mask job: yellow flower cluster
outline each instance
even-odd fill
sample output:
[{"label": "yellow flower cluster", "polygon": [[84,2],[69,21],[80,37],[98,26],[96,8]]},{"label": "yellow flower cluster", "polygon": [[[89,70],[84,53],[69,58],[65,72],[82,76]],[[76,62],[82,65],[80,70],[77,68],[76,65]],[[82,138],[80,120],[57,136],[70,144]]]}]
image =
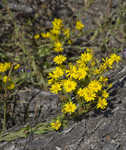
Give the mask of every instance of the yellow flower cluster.
[{"label": "yellow flower cluster", "polygon": [[53,27],[51,31],[50,32],[55,35],[59,35],[61,31],[61,29],[63,25],[63,21],[60,19],[55,18],[53,22],[52,23]]},{"label": "yellow flower cluster", "polygon": [[[55,94],[59,94],[57,93],[63,90],[66,93],[70,93],[76,90],[77,86],[77,82],[81,80],[84,80],[88,74],[88,71],[89,69],[87,65],[88,61],[90,61],[92,58],[92,53],[90,52],[87,52],[83,53],[78,61],[74,64],[70,63],[68,66],[68,69],[67,67],[65,68],[57,67],[53,71],[49,73],[49,78],[48,83],[51,87],[50,86],[50,91]],[[53,61],[57,64],[59,65],[63,63],[66,59],[66,57],[62,55],[59,55],[55,57]],[[89,56],[86,61],[84,60],[83,55]]]},{"label": "yellow flower cluster", "polygon": [[94,80],[90,82],[88,86],[82,89],[82,88],[79,89],[77,94],[81,97],[83,97],[86,102],[89,102],[95,100],[97,92],[101,90],[102,88],[102,86],[100,82],[96,80]]},{"label": "yellow flower cluster", "polygon": [[[90,52],[86,52],[82,54],[80,58],[77,62],[78,63],[74,64],[70,63],[67,68],[62,69],[61,67],[56,67],[53,71],[49,73],[49,77],[50,79],[48,81],[49,85],[51,85],[51,87],[50,89],[52,93],[57,94],[62,90],[67,93],[73,92],[76,88],[77,86],[77,82],[74,80],[84,80],[88,74],[88,72],[89,68],[88,68],[87,64],[92,58],[92,53]],[[63,63],[66,59],[66,57],[62,55],[59,55],[54,58],[54,62],[59,65]],[[86,62],[83,57],[85,57],[82,55],[90,56],[88,58],[87,56]],[[63,78],[65,77],[66,79]],[[58,81],[59,80],[61,81]]]},{"label": "yellow flower cluster", "polygon": [[[53,22],[52,20],[52,26],[53,24],[52,30],[51,28],[50,32],[45,33],[41,33],[41,35],[43,38],[50,38],[52,40],[56,40],[58,35],[61,33],[61,28],[62,30],[63,23],[61,22],[64,22],[60,19],[55,18]],[[36,40],[40,38],[40,35],[39,34],[35,34],[37,35],[34,35],[34,39],[36,39]]]},{"label": "yellow flower cluster", "polygon": [[[71,44],[70,35],[70,28],[64,26],[63,21],[64,20],[55,18],[52,22],[52,28],[50,29],[51,30],[45,33],[41,33],[41,37],[53,41],[54,47],[54,51],[57,52],[62,52],[63,50],[63,44],[65,43],[61,42],[62,36],[66,42],[67,41],[68,44]],[[76,24],[75,29],[80,30],[83,28],[84,28],[84,26],[81,21],[77,21]],[[40,37],[39,33],[38,35],[37,33],[34,37],[35,39],[39,39]]]},{"label": "yellow flower cluster", "polygon": [[[77,59],[75,63],[70,63],[68,59],[63,55],[61,53],[65,48],[66,50],[66,42],[67,40],[67,44],[70,40],[71,42],[70,37],[72,34],[70,34],[70,30],[69,28],[65,28],[63,24],[63,21],[59,19],[55,19],[52,23],[53,27],[49,32],[41,34],[43,38],[49,38],[53,44],[54,51],[60,54],[55,57],[54,57],[53,61],[56,65],[60,66],[56,66],[55,70],[49,73],[49,77],[48,84],[49,84],[51,93],[58,94],[62,96],[66,95],[65,96],[65,100],[63,100],[62,110],[63,114],[63,118],[67,114],[71,115],[72,114],[78,114],[81,112],[85,112],[85,110],[93,106],[98,109],[104,109],[107,107],[108,103],[107,99],[109,96],[108,90],[111,86],[111,84],[108,84],[108,78],[104,76],[103,77],[103,73],[109,69],[112,69],[114,63],[118,63],[121,59],[120,56],[119,56],[115,54],[111,54],[110,57],[105,58],[101,64],[99,62],[96,58],[93,57],[93,53],[92,49],[88,48],[85,49],[78,60]],[[81,30],[85,27],[84,26],[81,21],[77,21],[75,25],[75,29],[79,30],[77,31],[83,31]],[[58,119],[56,122],[51,123],[52,128],[56,130],[60,129],[61,123]],[[62,64],[67,60],[69,62],[68,65],[66,65]],[[72,99],[73,97],[74,95],[74,99]],[[63,38],[61,37],[64,36]]]},{"label": "yellow flower cluster", "polygon": [[83,63],[83,65],[74,64],[76,65],[69,64],[69,68],[67,69],[66,70],[66,76],[70,78],[71,80],[72,78],[80,80],[85,78],[87,74],[88,68],[89,67],[85,67],[87,66]]},{"label": "yellow flower cluster", "polygon": [[60,130],[59,129],[61,126],[61,122],[58,120],[55,121],[57,122],[52,122],[51,125],[52,128],[56,130]]},{"label": "yellow flower cluster", "polygon": [[103,63],[98,67],[100,68],[96,68],[94,71],[94,74],[100,74],[104,72],[104,71],[108,69],[112,69],[112,65],[116,62],[117,63],[121,60],[120,56],[117,55],[113,53],[113,54],[110,55],[110,58],[107,57],[106,59],[103,59]]},{"label": "yellow flower cluster", "polygon": [[11,77],[9,77],[5,75],[6,76],[3,76],[2,80],[4,84],[4,85],[7,89],[11,90],[15,88],[15,85],[10,78]]},{"label": "yellow flower cluster", "polygon": [[118,63],[120,60],[120,56],[118,56],[115,54],[111,54],[109,59],[106,59],[105,62],[106,66],[107,66],[112,69],[112,66],[114,62]]},{"label": "yellow flower cluster", "polygon": [[[58,39],[58,36],[60,36],[60,34],[63,34],[67,40],[68,39],[70,38],[70,28],[68,28],[64,27],[63,20],[61,19],[55,18],[52,22],[52,29],[49,30],[51,31],[44,33],[42,32],[39,36],[39,34],[35,34],[34,36],[34,40],[35,38],[36,40],[40,38],[40,36],[41,34],[41,38],[42,37],[46,39],[49,39],[54,41]],[[80,21],[76,21],[75,25],[75,29],[80,30],[82,30],[84,28],[84,24]]]},{"label": "yellow flower cluster", "polygon": [[50,29],[50,31],[46,33],[41,33],[41,36],[46,39],[49,39],[53,41],[58,41],[59,42],[59,40],[58,40],[60,35],[63,30],[63,21],[60,19],[55,18],[52,22],[52,29]]},{"label": "yellow flower cluster", "polygon": [[74,65],[70,63],[68,66],[70,68],[66,69],[66,70],[67,76],[66,74],[67,77],[76,79],[80,80],[85,79],[85,78],[87,75],[87,73],[89,69],[87,65],[88,62],[91,61],[93,56],[91,52],[84,52],[83,54],[82,52],[80,59],[78,60],[77,61],[75,65]]},{"label": "yellow flower cluster", "polygon": [[[103,76],[102,75],[98,76],[97,80],[95,79],[91,80],[91,78],[93,74],[92,69],[94,72],[94,68],[92,64],[96,64],[97,60],[95,61],[93,58],[93,54],[91,49],[87,48],[84,53],[82,53],[80,57],[76,62],[75,64],[69,63],[68,66],[61,65],[63,66],[59,67],[55,67],[57,68],[51,73],[49,73],[49,83],[51,87],[50,90],[52,93],[57,94],[62,92],[65,94],[75,93],[78,97],[79,98],[84,99],[82,100],[89,103],[98,101],[97,102],[97,108],[99,108],[104,109],[107,105],[107,100],[105,100],[109,97],[109,93],[105,90],[105,88],[108,84],[108,78]],[[100,70],[101,68],[101,66],[106,66],[110,68],[111,69],[114,62],[118,62],[117,63],[120,61],[120,57],[115,54],[112,54],[109,59],[104,60],[104,64],[106,65],[99,65]],[[54,57],[54,62],[58,65],[62,64],[66,59],[67,58],[62,55],[61,55]],[[70,107],[66,107],[68,106],[71,105],[71,103],[68,105],[67,103],[63,106],[65,106],[64,112],[68,112],[69,111],[65,111]],[[81,82],[85,84],[82,87]],[[97,69],[96,67],[95,71]],[[103,68],[106,69],[108,68]]]},{"label": "yellow flower cluster", "polygon": [[105,90],[102,90],[102,94],[101,97],[98,98],[97,107],[97,108],[104,109],[107,107],[108,103],[107,102],[107,98],[109,97],[109,93]]},{"label": "yellow flower cluster", "polygon": [[[87,87],[82,89],[82,88],[79,89],[77,94],[81,97],[83,97],[86,102],[90,102],[95,100],[97,99],[95,98],[100,97],[98,99],[97,108],[105,109],[107,105],[107,100],[105,100],[109,97],[109,93],[105,90],[102,90],[103,85],[98,81],[94,80],[92,81],[91,81]],[[98,92],[101,91],[102,91],[102,95],[99,97]],[[105,77],[104,79],[106,79]]]},{"label": "yellow flower cluster", "polygon": [[1,74],[3,72],[5,72],[10,69],[11,65],[11,63],[10,62],[6,62],[4,63],[0,63],[0,70]]},{"label": "yellow flower cluster", "polygon": [[17,70],[20,66],[20,64],[16,64],[13,69],[12,67],[13,65],[9,62],[3,62],[5,63],[0,63],[0,75],[1,85],[3,89],[8,88],[6,89],[11,90],[15,88],[15,85],[11,78],[12,77],[10,77],[7,75],[5,74],[8,74],[9,70],[12,69]]}]

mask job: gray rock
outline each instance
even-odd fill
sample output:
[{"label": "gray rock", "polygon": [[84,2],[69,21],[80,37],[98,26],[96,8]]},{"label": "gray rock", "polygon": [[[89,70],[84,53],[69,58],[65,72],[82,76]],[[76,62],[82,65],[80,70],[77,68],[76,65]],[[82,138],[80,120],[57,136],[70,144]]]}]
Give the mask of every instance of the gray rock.
[{"label": "gray rock", "polygon": [[28,6],[25,2],[25,4],[21,3],[11,2],[7,2],[6,6],[4,3],[0,2],[0,7],[5,8],[3,7],[8,7],[10,9],[16,11],[20,11],[27,14],[30,14],[34,12],[33,8],[29,5]]},{"label": "gray rock", "polygon": [[40,2],[45,2],[47,0],[40,0]]},{"label": "gray rock", "polygon": [[19,4],[11,3],[8,3],[8,7],[13,10],[18,11],[22,11],[24,13],[29,13],[29,14],[34,12],[33,8],[32,8],[29,6],[21,4],[23,5]]},{"label": "gray rock", "polygon": [[42,121],[48,118],[46,117],[52,114],[53,115],[57,112],[59,111],[58,106],[58,98],[57,96],[52,94],[48,92],[42,91],[38,89],[30,88],[32,89],[25,89],[18,92],[19,98],[19,99],[15,105],[14,108],[15,106],[14,114],[15,112],[15,120],[18,124],[22,124],[24,121],[22,120],[29,120],[29,119],[33,120],[37,117],[39,121]]},{"label": "gray rock", "polygon": [[104,145],[103,150],[115,150],[113,145],[111,144],[105,144],[105,147]]}]

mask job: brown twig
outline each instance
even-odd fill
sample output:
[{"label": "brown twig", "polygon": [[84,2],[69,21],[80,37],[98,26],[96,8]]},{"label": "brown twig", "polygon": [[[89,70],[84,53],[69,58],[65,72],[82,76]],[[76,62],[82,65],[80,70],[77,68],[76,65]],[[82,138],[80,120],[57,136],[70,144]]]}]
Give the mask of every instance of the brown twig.
[{"label": "brown twig", "polygon": [[112,6],[112,0],[108,0],[108,5],[107,10],[107,14],[109,17],[111,12]]}]

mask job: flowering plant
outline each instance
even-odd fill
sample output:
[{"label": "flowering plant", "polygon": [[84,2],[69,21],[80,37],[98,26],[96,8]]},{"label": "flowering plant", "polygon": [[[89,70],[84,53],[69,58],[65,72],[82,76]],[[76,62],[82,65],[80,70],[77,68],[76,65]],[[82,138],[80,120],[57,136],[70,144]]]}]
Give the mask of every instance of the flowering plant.
[{"label": "flowering plant", "polygon": [[7,114],[7,109],[8,97],[10,93],[10,91],[14,89],[15,87],[15,82],[13,80],[13,74],[20,66],[20,64],[15,64],[8,62],[0,62],[0,93],[2,96],[1,102],[3,103],[4,107],[3,106],[4,110],[3,108],[4,112],[4,117],[3,122],[2,126],[3,124],[3,130],[7,129],[6,128]]},{"label": "flowering plant", "polygon": [[[110,70],[108,69],[113,69],[113,65],[114,65],[120,61],[120,56],[119,56],[115,54],[114,53],[104,59],[103,58],[101,64],[98,59],[94,58],[94,53],[92,49],[90,48],[86,48],[79,58],[74,62],[69,61],[69,57],[68,59],[64,54],[64,47],[65,43],[71,40],[70,37],[70,29],[64,27],[63,22],[61,19],[55,19],[52,23],[54,27],[50,30],[51,31],[46,33],[42,33],[42,37],[47,38],[49,38],[53,44],[53,48],[56,53],[58,53],[58,55],[53,58],[53,62],[57,65],[56,66],[53,71],[49,72],[48,77],[48,82],[51,93],[58,94],[61,96],[59,97],[65,96],[65,97],[61,104],[61,109],[62,115],[61,119],[57,119],[56,121],[51,123],[52,128],[56,130],[57,130],[61,127],[61,123],[64,118],[67,117],[73,117],[77,115],[80,115],[86,112],[91,108],[96,109],[103,109],[103,110],[107,107],[108,103],[108,99],[109,95],[108,90],[111,86],[111,84],[108,84],[108,78],[103,74],[108,71]],[[78,33],[79,32],[83,30],[84,26],[81,21],[77,21],[75,24],[75,29]]]}]

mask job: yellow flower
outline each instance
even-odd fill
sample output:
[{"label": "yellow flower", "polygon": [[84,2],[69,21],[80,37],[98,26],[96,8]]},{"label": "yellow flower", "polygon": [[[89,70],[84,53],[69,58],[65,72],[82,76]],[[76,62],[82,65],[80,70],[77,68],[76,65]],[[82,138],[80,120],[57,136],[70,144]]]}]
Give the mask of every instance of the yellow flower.
[{"label": "yellow flower", "polygon": [[58,36],[61,32],[61,29],[63,25],[62,20],[60,19],[55,18],[54,21],[52,21],[53,28],[50,30],[50,34],[51,33]]},{"label": "yellow flower", "polygon": [[112,68],[112,66],[114,62],[118,63],[121,59],[120,56],[117,55],[113,53],[113,54],[110,55],[110,58],[106,61],[106,65],[107,64],[109,68]]},{"label": "yellow flower", "polygon": [[83,64],[79,64],[79,61],[77,65],[74,65],[70,63],[69,65],[69,69],[66,70],[67,75],[66,76],[70,78],[79,79],[80,80],[85,78],[86,77],[88,68],[86,67],[84,63]]},{"label": "yellow flower", "polygon": [[55,18],[53,22],[52,20],[53,28],[57,28],[56,29],[58,28],[59,30],[63,25],[63,21],[60,19]]},{"label": "yellow flower", "polygon": [[112,66],[114,62],[114,60],[110,58],[108,60],[106,57],[106,60],[104,64],[102,65],[107,67],[102,69],[103,70],[105,70],[108,66],[111,70],[112,68]]},{"label": "yellow flower", "polygon": [[92,58],[93,57],[92,53],[87,53],[85,52],[81,54],[81,58],[80,58],[82,62],[86,62],[85,63],[89,62]]},{"label": "yellow flower", "polygon": [[66,113],[70,113],[70,114],[75,112],[75,111],[77,108],[77,106],[73,103],[71,101],[65,104],[64,105],[62,111],[62,112]]},{"label": "yellow flower", "polygon": [[14,70],[17,70],[20,66],[20,64],[16,64],[14,68]]},{"label": "yellow flower", "polygon": [[82,68],[86,68],[84,69],[88,70],[88,68],[83,60],[79,59],[76,61],[76,65],[79,69],[79,67]]},{"label": "yellow flower", "polygon": [[106,99],[104,98],[99,97],[101,98],[98,99],[97,108],[105,109],[108,104]]},{"label": "yellow flower", "polygon": [[54,28],[50,30],[50,34],[51,33],[55,35],[59,35],[61,32],[59,29],[55,28]]},{"label": "yellow flower", "polygon": [[11,65],[11,63],[9,62],[5,62],[4,64],[4,68],[6,71],[10,69]]},{"label": "yellow flower", "polygon": [[[101,64],[99,69],[98,70],[99,74],[103,73],[107,68],[107,67],[106,63],[102,64]],[[109,67],[112,68],[111,64]]]},{"label": "yellow flower", "polygon": [[99,82],[100,80],[100,82],[104,82],[104,83],[108,81],[108,78],[103,76],[100,76]]},{"label": "yellow flower", "polygon": [[101,82],[104,87],[107,83],[108,81],[108,78],[103,76],[100,76],[99,81],[100,82]]},{"label": "yellow flower", "polygon": [[69,79],[67,80],[63,80],[62,82],[65,92],[69,92],[68,93],[75,90],[77,85],[77,83],[76,82]]},{"label": "yellow flower", "polygon": [[39,33],[38,35],[37,33],[35,36],[34,34],[34,39],[39,39],[40,37]]},{"label": "yellow flower", "polygon": [[50,33],[48,32],[46,33],[41,33],[41,36],[44,38],[49,38],[50,37]]},{"label": "yellow flower", "polygon": [[50,85],[53,83],[54,79],[49,79],[48,82],[49,86]]},{"label": "yellow flower", "polygon": [[13,83],[12,83],[6,87],[10,90],[11,90],[15,88],[15,84]]},{"label": "yellow flower", "polygon": [[52,85],[50,89],[51,92],[55,94],[57,94],[60,90],[61,92],[61,84],[59,83],[56,83],[52,84]]},{"label": "yellow flower", "polygon": [[78,75],[77,74],[77,67],[74,65],[70,63],[69,64],[69,69],[66,70],[67,76],[66,74],[67,77],[77,79]]},{"label": "yellow flower", "polygon": [[58,120],[55,121],[57,122],[52,122],[51,125],[52,128],[56,130],[58,130],[61,126],[61,122]]},{"label": "yellow flower", "polygon": [[80,80],[85,78],[87,74],[86,70],[88,69],[84,68],[79,68],[76,73],[77,75],[77,79]]},{"label": "yellow flower", "polygon": [[97,92],[102,89],[102,86],[100,82],[96,80],[94,80],[90,82],[88,86],[88,88],[95,92]]},{"label": "yellow flower", "polygon": [[86,102],[89,102],[95,100],[96,96],[96,93],[92,90],[89,88],[87,87],[83,89],[83,95],[85,96],[83,96]]},{"label": "yellow flower", "polygon": [[84,27],[84,23],[83,25],[81,21],[77,21],[75,27],[77,30],[82,30]]},{"label": "yellow flower", "polygon": [[84,89],[80,88],[79,89],[77,93],[80,97],[84,97]]},{"label": "yellow flower", "polygon": [[115,54],[111,54],[109,59],[108,57],[102,60],[105,62],[100,66],[100,70],[103,71],[106,69],[107,69],[107,67],[111,69],[112,69],[112,64],[113,66],[114,62],[118,62],[117,63],[121,60],[120,56],[119,56]]},{"label": "yellow flower", "polygon": [[11,65],[11,63],[10,62],[6,62],[4,63],[0,63],[0,72],[5,72],[10,69]]},{"label": "yellow flower", "polygon": [[9,79],[8,76],[5,75],[3,78],[3,82],[6,83],[8,81],[10,81],[10,77]]},{"label": "yellow flower", "polygon": [[63,32],[67,39],[68,38],[70,37],[70,30],[71,29],[67,28],[63,30]]},{"label": "yellow flower", "polygon": [[56,56],[53,60],[55,63],[60,65],[61,64],[65,61],[66,61],[67,58],[66,57],[62,55],[57,55],[59,56]]},{"label": "yellow flower", "polygon": [[121,60],[120,56],[117,55],[113,53],[112,55],[111,53],[110,59],[111,59],[117,62],[117,63]]},{"label": "yellow flower", "polygon": [[94,70],[94,74],[97,75],[103,73],[107,68],[108,67],[112,67],[112,65],[113,61],[112,63],[108,61],[106,61],[99,66],[99,67]]},{"label": "yellow flower", "polygon": [[57,52],[62,52],[63,50],[62,46],[63,46],[61,42],[57,41],[54,43],[54,50]]},{"label": "yellow flower", "polygon": [[62,68],[60,67],[56,67],[54,71],[51,73],[49,73],[49,78],[56,79],[57,79],[63,76],[64,74],[64,72]]},{"label": "yellow flower", "polygon": [[109,97],[109,93],[105,90],[103,90],[102,93],[102,95],[104,98],[108,98]]}]

